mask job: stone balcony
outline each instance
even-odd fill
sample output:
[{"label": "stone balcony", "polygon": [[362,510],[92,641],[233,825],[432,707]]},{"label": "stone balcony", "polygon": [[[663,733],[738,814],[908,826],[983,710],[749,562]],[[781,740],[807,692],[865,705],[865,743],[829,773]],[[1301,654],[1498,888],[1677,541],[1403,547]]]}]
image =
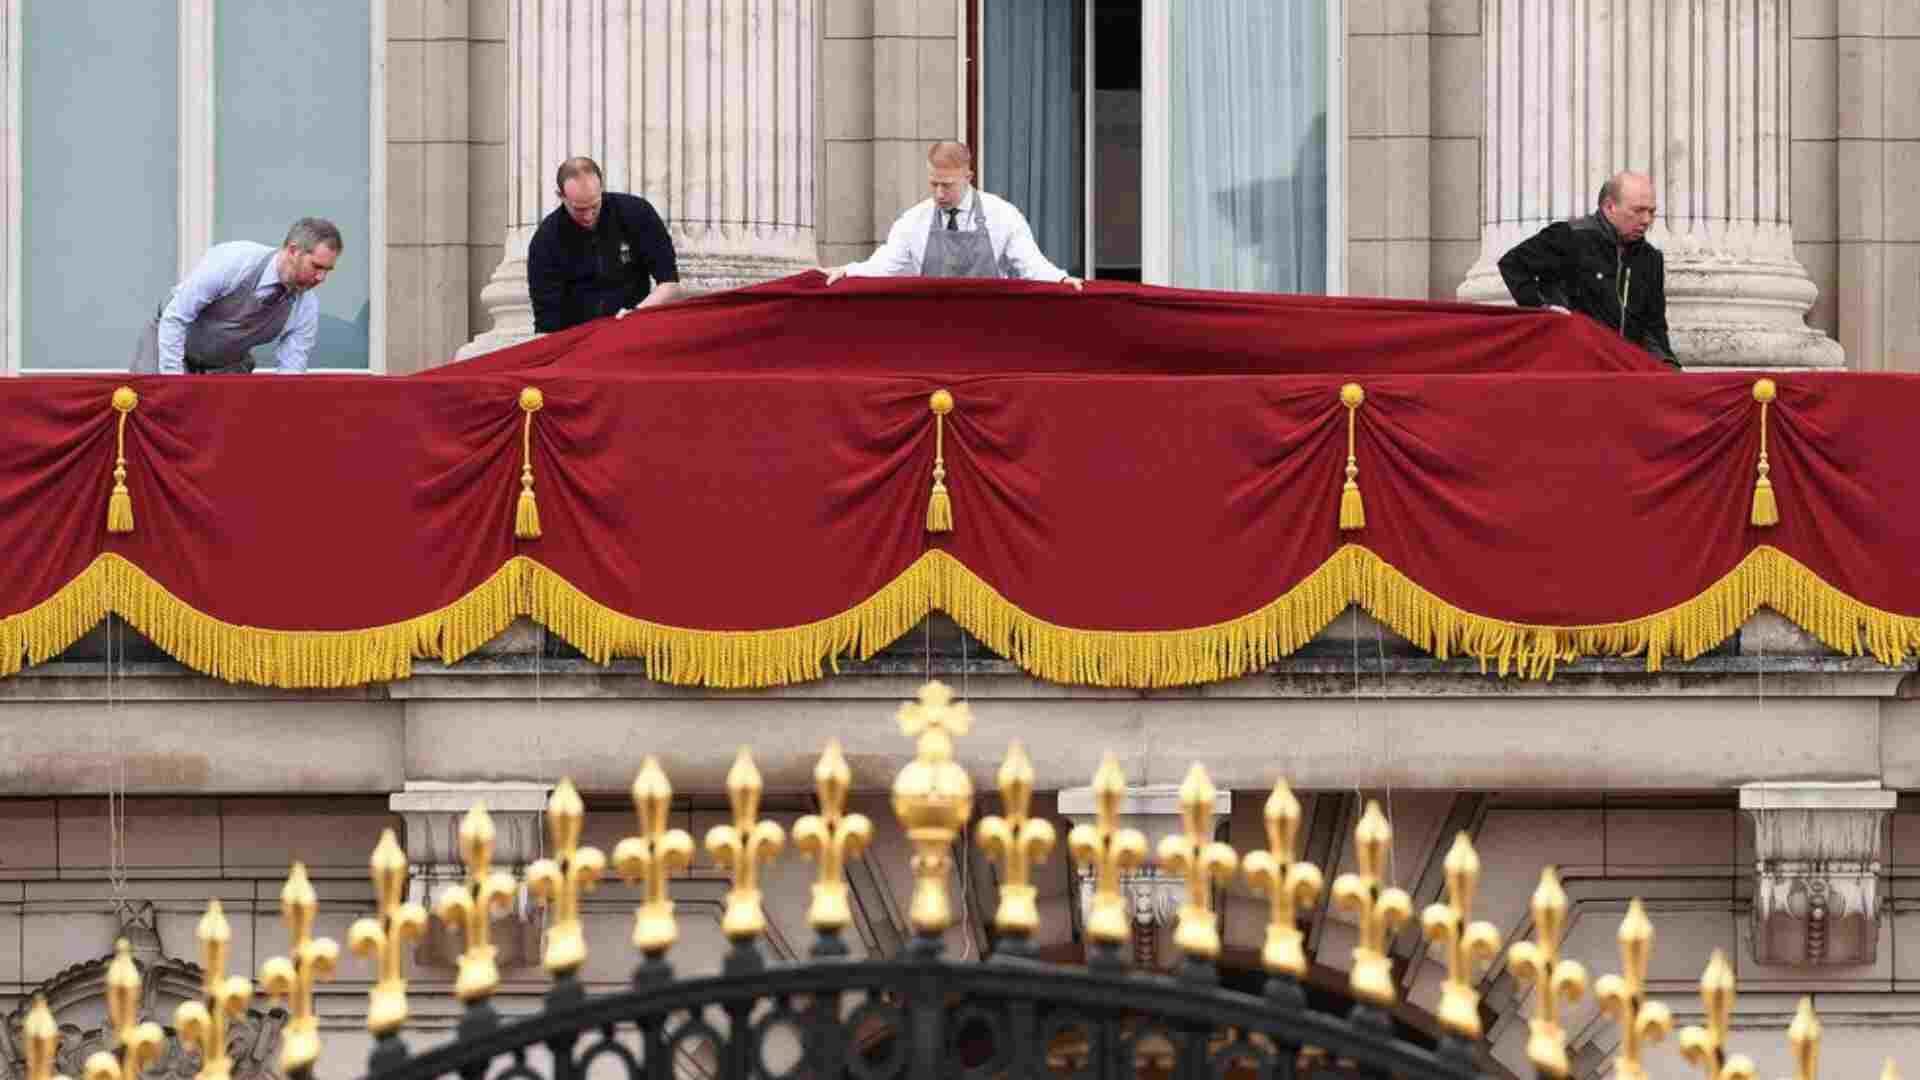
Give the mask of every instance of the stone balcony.
[{"label": "stone balcony", "polygon": [[0,783],[0,794],[103,791],[97,751],[110,736],[124,740],[131,786],[148,792],[399,791],[407,781],[539,780],[570,774],[584,789],[623,791],[643,754],[660,753],[681,791],[720,790],[733,745],[752,743],[772,790],[805,791],[815,755],[828,735],[842,739],[861,785],[877,785],[907,758],[890,716],[930,674],[975,703],[976,732],[960,746],[962,761],[986,783],[1009,737],[1022,737],[1041,766],[1041,790],[1084,784],[1104,751],[1114,750],[1137,782],[1171,781],[1193,759],[1206,764],[1222,787],[1265,787],[1278,771],[1303,788],[1393,787],[1498,790],[1722,790],[1757,781],[1877,780],[1889,788],[1920,787],[1920,683],[1912,661],[1898,667],[1833,653],[1767,611],[1709,654],[1650,674],[1637,658],[1562,664],[1550,681],[1484,674],[1476,660],[1435,660],[1352,610],[1299,652],[1255,675],[1216,684],[1161,690],[1110,689],[1041,683],[990,652],[938,615],[878,654],[812,682],[762,691],[726,691],[655,683],[634,660],[595,665],[524,620],[458,665],[418,662],[409,680],[342,690],[289,691],[225,683],[183,668],[122,627],[111,676],[104,626],[52,661],[0,682],[0,720],[9,721],[18,766]]}]

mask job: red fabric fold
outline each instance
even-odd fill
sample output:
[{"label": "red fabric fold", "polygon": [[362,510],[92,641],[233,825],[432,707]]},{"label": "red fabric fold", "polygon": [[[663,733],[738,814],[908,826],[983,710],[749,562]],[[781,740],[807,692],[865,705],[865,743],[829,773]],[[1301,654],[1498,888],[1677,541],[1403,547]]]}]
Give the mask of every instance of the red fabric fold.
[{"label": "red fabric fold", "polygon": [[1413,373],[1668,371],[1663,364],[1584,317],[1506,307],[1378,299],[1213,292],[1092,281],[1079,294],[1067,286],[1017,281],[847,278],[829,288],[818,272],[586,324],[558,335],[423,373],[432,378],[557,369],[603,373],[904,371],[967,374],[1049,372],[1186,374]]}]

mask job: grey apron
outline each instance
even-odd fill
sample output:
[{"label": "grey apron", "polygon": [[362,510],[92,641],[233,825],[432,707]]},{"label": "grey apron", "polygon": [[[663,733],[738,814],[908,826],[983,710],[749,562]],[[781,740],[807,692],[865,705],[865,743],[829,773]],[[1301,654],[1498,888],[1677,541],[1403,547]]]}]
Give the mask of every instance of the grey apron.
[{"label": "grey apron", "polygon": [[[250,265],[242,276],[240,288],[209,303],[188,327],[184,352],[185,369],[189,374],[218,373],[249,373],[256,367],[249,350],[278,337],[288,323],[296,295],[290,290],[284,290],[277,301],[268,301],[255,293],[261,274],[279,251],[274,248]],[[158,332],[164,301],[137,340],[131,371],[135,374],[159,373]]]},{"label": "grey apron", "polygon": [[936,204],[921,268],[921,275],[929,277],[966,277],[997,278],[1003,276],[995,256],[991,237],[987,230],[980,193],[976,189],[969,218],[972,228],[968,231],[945,229],[945,211]]}]

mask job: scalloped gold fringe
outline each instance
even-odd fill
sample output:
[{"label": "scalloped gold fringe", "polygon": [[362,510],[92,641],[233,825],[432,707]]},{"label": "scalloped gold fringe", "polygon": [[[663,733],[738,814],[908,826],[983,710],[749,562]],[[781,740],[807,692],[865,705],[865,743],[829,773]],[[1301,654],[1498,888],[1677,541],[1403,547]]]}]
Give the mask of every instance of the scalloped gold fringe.
[{"label": "scalloped gold fringe", "polygon": [[1618,623],[1565,627],[1520,624],[1465,612],[1433,595],[1364,547],[1347,544],[1298,585],[1255,612],[1211,626],[1169,631],[1097,631],[1058,626],[1022,611],[944,551],[930,551],[868,599],[843,613],[809,624],[765,630],[713,631],[665,626],[613,612],[531,557],[514,557],[474,590],[443,609],[390,625],[349,631],[271,630],[225,623],[192,609],[123,557],[104,553],[51,599],[0,621],[0,676],[57,656],[113,610],[182,664],[216,677],[284,688],[339,687],[407,678],[416,656],[455,662],[485,644],[521,615],[531,616],[596,662],[636,657],[655,681],[729,688],[765,687],[819,678],[843,656],[868,657],[903,635],[934,609],[945,611],[988,647],[1039,678],[1054,682],[1142,688],[1187,685],[1243,676],[1299,649],[1351,604],[1358,604],[1397,633],[1440,658],[1463,655],[1505,674],[1551,678],[1556,665],[1583,656],[1645,656],[1648,671],[1658,671],[1668,656],[1691,660],[1727,638],[1762,606],[1773,608],[1840,653],[1897,664],[1920,650],[1920,618],[1884,612],[1847,596],[1777,549],[1762,545],[1700,595],[1660,613]]}]

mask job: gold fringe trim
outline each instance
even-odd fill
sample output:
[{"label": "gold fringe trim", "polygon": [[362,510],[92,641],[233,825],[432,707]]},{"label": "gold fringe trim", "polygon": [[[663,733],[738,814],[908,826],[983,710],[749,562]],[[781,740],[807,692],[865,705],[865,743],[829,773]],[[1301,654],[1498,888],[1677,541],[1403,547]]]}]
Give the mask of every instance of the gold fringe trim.
[{"label": "gold fringe trim", "polygon": [[844,655],[865,659],[902,636],[935,609],[944,611],[991,649],[1041,679],[1061,683],[1142,688],[1188,685],[1245,676],[1301,648],[1350,605],[1359,605],[1415,645],[1441,658],[1464,655],[1504,674],[1551,678],[1557,665],[1584,656],[1645,656],[1649,672],[1671,657],[1691,660],[1723,641],[1763,605],[1777,611],[1838,652],[1896,665],[1920,650],[1920,618],[1875,609],[1837,590],[1780,550],[1762,545],[1702,594],[1662,612],[1618,623],[1560,627],[1516,623],[1466,612],[1440,599],[1362,546],[1346,545],[1287,593],[1252,613],[1214,625],[1169,631],[1097,631],[1060,626],[1025,613],[945,551],[929,551],[871,597],[842,613],[804,625],[749,631],[710,631],[669,626],[624,615],[601,604],[534,559],[516,556],[475,589],[441,610],[387,626],[332,632],[270,630],[226,623],[192,609],[120,555],[103,554],[48,601],[0,621],[0,676],[57,656],[113,610],[182,664],[216,677],[284,688],[339,687],[406,678],[416,656],[453,663],[484,645],[520,616],[530,616],[598,663],[634,657],[657,682],[729,688],[768,687],[820,678]]},{"label": "gold fringe trim", "polygon": [[414,657],[456,662],[499,634],[526,608],[524,559],[511,560],[478,586],[446,608],[393,624],[345,631],[286,631],[238,625],[211,617],[186,604],[139,568],[118,554],[104,553],[51,598],[19,614],[0,619],[0,676],[19,672],[23,655],[28,664],[40,664],[64,651],[110,613],[116,613],[167,654],[192,669],[230,681],[285,688],[345,687],[408,678]]}]

